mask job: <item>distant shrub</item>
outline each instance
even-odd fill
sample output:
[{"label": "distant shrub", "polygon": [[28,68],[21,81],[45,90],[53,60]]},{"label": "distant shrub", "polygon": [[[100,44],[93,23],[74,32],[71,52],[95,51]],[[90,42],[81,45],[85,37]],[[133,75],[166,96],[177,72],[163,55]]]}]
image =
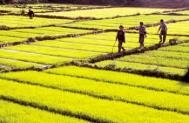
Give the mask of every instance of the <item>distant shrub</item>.
[{"label": "distant shrub", "polygon": [[5,25],[0,25],[0,30],[10,30],[8,29],[10,28]]}]

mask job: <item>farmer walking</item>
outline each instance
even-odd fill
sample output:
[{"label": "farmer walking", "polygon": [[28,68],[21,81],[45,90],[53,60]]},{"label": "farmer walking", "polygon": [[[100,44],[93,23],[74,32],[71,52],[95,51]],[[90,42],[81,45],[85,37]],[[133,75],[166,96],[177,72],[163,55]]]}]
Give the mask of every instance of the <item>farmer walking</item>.
[{"label": "farmer walking", "polygon": [[[160,44],[164,44],[166,40],[167,34],[167,26],[163,19],[160,20],[160,25],[158,31],[160,39],[160,43],[159,41]],[[159,32],[160,32],[160,33],[159,34]]]},{"label": "farmer walking", "polygon": [[120,53],[122,49],[124,53],[125,50],[123,46],[123,43],[125,43],[125,31],[123,26],[121,24],[119,27],[118,33],[117,31],[116,41],[118,41],[118,52]]},{"label": "farmer walking", "polygon": [[146,37],[147,32],[146,31],[146,27],[145,27],[143,22],[140,22],[140,25],[138,29],[139,31],[139,37],[140,49],[143,49],[144,47],[144,41]]},{"label": "farmer walking", "polygon": [[28,15],[30,19],[33,19],[34,15],[34,13],[31,9],[30,7],[29,10]]}]

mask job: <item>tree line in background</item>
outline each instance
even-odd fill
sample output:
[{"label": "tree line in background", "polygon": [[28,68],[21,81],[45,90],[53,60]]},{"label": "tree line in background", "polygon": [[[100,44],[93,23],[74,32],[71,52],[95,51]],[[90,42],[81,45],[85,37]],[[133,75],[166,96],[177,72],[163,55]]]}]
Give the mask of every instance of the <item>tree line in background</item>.
[{"label": "tree line in background", "polygon": [[85,4],[92,4],[107,5],[123,5],[130,4],[136,0],[64,0],[64,2],[70,3]]},{"label": "tree line in background", "polygon": [[47,2],[50,0],[0,0],[1,5],[2,4],[6,4],[17,3],[38,3],[43,2]]},{"label": "tree line in background", "polygon": [[136,0],[0,0],[1,5],[2,4],[17,3],[35,3],[46,2],[50,2],[55,3],[53,2],[61,3],[65,3],[80,4],[92,4],[96,5],[94,4],[105,5],[124,5],[132,3],[132,2]]}]

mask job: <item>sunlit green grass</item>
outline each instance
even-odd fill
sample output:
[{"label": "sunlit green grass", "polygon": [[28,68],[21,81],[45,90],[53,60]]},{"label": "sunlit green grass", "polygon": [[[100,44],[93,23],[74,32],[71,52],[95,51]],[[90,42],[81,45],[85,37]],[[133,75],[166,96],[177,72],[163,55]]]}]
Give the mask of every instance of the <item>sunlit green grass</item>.
[{"label": "sunlit green grass", "polygon": [[38,64],[30,62],[26,62],[17,60],[8,59],[0,58],[0,64],[3,65],[8,66],[6,67],[17,69],[21,69],[35,67],[42,67],[43,65]]},{"label": "sunlit green grass", "polygon": [[140,63],[157,65],[162,66],[174,67],[179,68],[187,68],[189,62],[188,61],[188,60],[181,56],[179,56],[183,58],[181,59],[176,59],[171,56],[175,54],[171,54],[170,52],[169,57],[171,58],[165,57],[158,57],[158,53],[157,56],[155,52],[153,56],[149,55],[147,54],[149,53],[145,53],[145,54],[136,55],[128,56],[121,58],[118,60],[124,61],[135,62]]},{"label": "sunlit green grass", "polygon": [[96,63],[95,64],[100,67],[107,67],[111,65],[114,65],[116,69],[117,68],[125,69],[123,68],[131,69],[142,70],[146,70],[159,71],[172,74],[184,75],[189,64],[188,59],[189,61],[189,56],[187,42],[184,46],[184,44],[174,46],[166,47],[161,48],[155,51],[152,51],[146,52],[142,54],[126,56],[118,59],[112,60],[108,60]]},{"label": "sunlit green grass", "polygon": [[177,93],[189,94],[189,86],[180,82],[172,80],[163,79],[150,77],[146,77],[138,75],[126,73],[109,71],[105,70],[98,70],[89,68],[70,66],[65,67],[52,69],[47,70],[47,72],[63,75],[69,75],[82,77],[87,78],[95,79],[99,80],[104,81],[115,83],[130,85],[134,86],[138,86],[146,88],[151,88],[160,90],[169,91]]},{"label": "sunlit green grass", "polygon": [[[168,26],[168,34],[176,34],[185,35],[189,35],[188,24],[189,26],[189,21],[184,21],[186,22],[179,22],[166,25]],[[158,27],[151,27],[149,28],[148,29],[149,33],[157,33]]]},{"label": "sunlit green grass", "polygon": [[[44,123],[51,122],[60,123],[71,123],[84,122],[82,115],[99,122],[132,123],[189,123],[189,108],[188,104],[189,100],[189,84],[174,80],[143,76],[135,74],[95,69],[83,67],[71,66],[64,66],[58,68],[50,69],[39,72],[28,70],[30,71],[0,73],[0,123]],[[9,70],[14,69],[40,68],[52,65],[62,64],[74,60],[82,60],[104,54],[113,52],[117,52],[117,42],[114,48],[112,47],[115,41],[116,32],[108,32],[110,33],[95,34],[72,38],[64,38],[53,40],[49,40],[34,42],[30,44],[25,44],[14,46],[10,46],[0,49],[0,68]],[[148,70],[157,71],[183,76],[189,64],[189,45],[187,43],[178,45],[160,48],[156,51],[151,51],[136,55],[132,55],[113,60],[107,60],[94,64],[90,64],[91,66],[96,65],[103,68],[113,66],[120,69]],[[36,17],[32,20],[27,17],[9,15],[0,17],[0,25],[5,25],[9,27],[23,27],[40,26],[56,24],[77,27],[81,27],[105,29],[118,29],[119,25],[124,25],[126,30],[130,27],[138,26],[140,21],[144,21],[145,24],[159,23],[159,19],[170,20],[176,20],[189,19],[188,16],[147,15],[143,15],[117,18],[113,19],[93,20],[81,21],[70,24],[66,24],[74,20],[60,19],[53,19]],[[86,10],[41,13],[37,13],[40,15],[59,16],[63,16],[75,18],[80,17],[87,17],[104,18],[109,17],[131,15],[139,13],[144,14],[156,12],[161,12],[168,9],[144,8],[120,8],[93,9],[96,7],[105,7],[103,6],[94,6],[58,4],[27,4],[33,7],[34,12],[80,9],[92,9]],[[90,32],[90,30],[56,27],[48,27],[36,28],[32,29],[0,30],[0,44],[25,41],[29,38],[48,36],[54,36],[70,34],[77,34]],[[188,21],[168,24],[168,34],[173,34],[188,35]],[[159,36],[150,34],[157,34],[158,27],[147,28],[148,35],[145,41],[145,47],[159,43]],[[128,50],[139,47],[138,34],[130,33],[126,33],[126,42],[124,46]],[[0,10],[7,10],[13,12],[20,13],[21,9],[10,5],[4,6],[0,5]],[[189,40],[188,36],[168,36],[167,41],[174,38],[180,40]],[[2,96],[16,101],[14,102],[2,100]],[[188,11],[180,11],[185,15]],[[52,109],[60,113],[52,113]],[[28,106],[21,105],[24,101]],[[42,111],[40,105],[45,108]]]},{"label": "sunlit green grass", "polygon": [[142,70],[154,71],[158,71],[172,74],[183,75],[181,76],[185,75],[186,71],[186,69],[178,68],[167,66],[161,66],[154,64],[148,64],[137,62],[127,61],[112,60],[108,60],[104,61],[96,63],[94,64],[98,66],[98,67],[107,68],[112,65],[115,66],[115,70],[117,68],[124,69],[128,69],[141,70],[144,71]]},{"label": "sunlit green grass", "polygon": [[62,122],[66,123],[75,122],[84,123],[86,122],[75,118],[73,118],[66,116],[56,114],[45,111],[40,110],[36,109],[30,107],[22,106],[21,105],[9,102],[0,100],[0,121],[3,123],[34,123],[39,122],[37,123],[49,122],[53,123]]},{"label": "sunlit green grass", "polygon": [[41,37],[46,36],[56,36],[61,35],[74,34],[78,34],[87,32],[91,32],[88,30],[84,30],[74,29],[58,27],[42,27],[44,28],[28,29],[21,29],[5,31],[6,30],[0,30],[0,35],[1,39],[0,40],[0,44],[3,43],[17,42],[21,42],[28,39],[29,38]]},{"label": "sunlit green grass", "polygon": [[123,122],[152,122],[156,123],[163,122],[172,123],[174,120],[174,123],[180,123],[187,122],[189,121],[189,117],[186,115],[182,115],[177,113],[165,111],[157,110],[150,108],[145,107],[136,105],[113,101],[104,100],[95,98],[89,96],[62,91],[35,86],[24,84],[15,83],[15,82],[1,80],[0,85],[0,95],[2,95],[19,100],[38,104],[42,105],[61,111],[68,111],[76,114],[85,115],[100,120],[98,121],[118,122],[122,123]]},{"label": "sunlit green grass", "polygon": [[130,27],[134,27],[139,26],[139,22],[143,21],[145,25],[146,24],[150,24],[159,23],[160,19],[164,19],[166,21],[172,20],[176,20],[189,19],[189,17],[187,16],[178,16],[162,15],[140,15],[138,16],[124,17],[112,19],[97,20],[87,21],[82,21],[70,24],[68,24],[68,26],[79,27],[87,27],[91,28],[108,29],[118,29],[119,25],[123,25],[127,30]]},{"label": "sunlit green grass", "polygon": [[[57,88],[68,90],[76,91],[80,92],[87,93],[101,97],[108,97],[113,99],[114,100],[124,100],[129,102],[133,102],[143,104],[147,106],[149,106],[161,108],[165,108],[171,110],[175,110],[183,112],[188,112],[189,114],[189,107],[188,105],[189,97],[175,94],[171,94],[166,92],[161,92],[144,89],[133,87],[121,85],[112,84],[101,81],[97,81],[86,79],[72,77],[57,75],[53,75],[40,72],[28,71],[26,72],[20,72],[1,74],[0,77],[31,83],[31,84],[35,83],[46,86],[51,86]],[[29,76],[32,75],[32,78]],[[130,81],[129,79],[126,81]],[[155,97],[153,96],[156,95]]]},{"label": "sunlit green grass", "polygon": [[182,51],[185,55],[185,53],[189,53],[189,49],[188,46],[189,48],[189,43],[185,43],[185,44],[178,45],[169,47],[165,47],[158,50],[163,51],[168,51],[172,52],[170,51],[175,52],[181,52],[182,54]]},{"label": "sunlit green grass", "polygon": [[92,57],[92,56],[94,57],[101,54],[101,53],[94,52],[88,51],[84,51],[71,49],[67,49],[61,48],[63,49],[57,48],[46,47],[34,45],[19,45],[21,46],[16,46],[5,48],[8,49],[19,51],[24,51],[34,53],[38,53],[48,55],[58,56],[63,57],[78,58],[83,58]]},{"label": "sunlit green grass", "polygon": [[[32,45],[51,47],[55,48],[70,49],[75,49],[79,50],[90,51],[99,52],[99,54],[106,53],[110,53],[112,52],[112,48],[115,42],[116,34],[116,32],[111,32],[109,33],[105,33],[94,35],[88,35],[80,37],[74,38],[66,38],[54,40],[52,42],[52,40],[41,42],[37,42]],[[124,45],[124,47],[128,50],[139,47],[139,41],[138,43],[139,38],[138,34],[136,34],[126,33],[126,42]],[[157,35],[148,35],[148,36],[145,40],[145,46],[150,46],[159,43],[159,36]],[[117,52],[117,42],[114,47],[113,52]],[[186,37],[179,37],[180,40],[184,40],[188,38]],[[169,36],[167,39],[167,40],[175,38],[174,36]]]},{"label": "sunlit green grass", "polygon": [[102,9],[86,10],[75,11],[65,12],[59,12],[47,13],[43,13],[43,15],[52,15],[59,16],[76,17],[93,17],[100,18],[109,17],[118,16],[131,15],[139,13],[142,14],[157,12],[161,12],[165,10],[169,10],[168,9],[164,9],[148,8],[144,8],[126,7],[128,8],[124,7],[124,8],[119,7],[117,8],[110,8]]},{"label": "sunlit green grass", "polygon": [[185,10],[183,11],[179,11],[175,13],[182,14],[188,14],[189,16],[189,10]]},{"label": "sunlit green grass", "polygon": [[[27,4],[23,9],[23,5],[18,5],[17,6],[17,7],[14,5],[0,5],[0,9],[1,11],[5,10],[3,11],[8,11],[12,13],[21,14],[21,11],[24,10],[25,10],[26,13],[24,14],[27,14],[29,7],[32,7],[32,10],[36,13],[52,12],[53,11],[65,11],[69,10],[70,11],[74,10],[87,9],[104,8],[108,7],[110,6],[101,6],[89,5],[91,6],[87,5],[83,5],[67,4],[53,4],[43,3],[41,4]],[[19,6],[19,9],[18,7]]]},{"label": "sunlit green grass", "polygon": [[5,25],[9,27],[25,27],[36,26],[40,26],[54,24],[62,24],[67,23],[72,21],[73,20],[59,19],[52,19],[40,18],[36,17],[32,19],[29,19],[29,17],[21,16],[16,16],[8,15],[6,16],[1,16],[0,23],[0,25]]},{"label": "sunlit green grass", "polygon": [[131,69],[142,70],[146,70],[159,71],[172,74],[184,75],[186,72],[188,65],[189,67],[189,61],[188,63],[189,58],[189,54],[187,51],[188,47],[187,46],[177,45],[179,46],[175,45],[177,46],[173,46],[161,48],[159,50],[146,52],[142,54],[126,56],[118,59],[99,62],[100,63],[96,63],[97,66],[102,67],[107,67],[114,64],[115,68],[119,68],[124,69],[124,68]]},{"label": "sunlit green grass", "polygon": [[10,50],[1,49],[0,52],[0,56],[1,58],[5,58],[10,59],[23,61],[36,63],[41,64],[46,64],[44,65],[48,64],[46,65],[51,64],[56,64],[65,62],[73,60],[71,59],[73,58],[63,57],[58,57],[46,55],[32,53],[22,52]]}]

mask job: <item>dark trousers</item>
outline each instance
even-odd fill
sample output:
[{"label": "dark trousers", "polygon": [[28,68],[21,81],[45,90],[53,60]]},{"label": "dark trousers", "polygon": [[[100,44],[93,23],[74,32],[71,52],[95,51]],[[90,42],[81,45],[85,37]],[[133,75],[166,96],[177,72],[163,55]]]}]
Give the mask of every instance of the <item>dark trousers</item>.
[{"label": "dark trousers", "polygon": [[124,52],[125,50],[123,46],[123,41],[118,41],[118,52],[121,52],[121,48]]},{"label": "dark trousers", "polygon": [[160,42],[161,44],[163,40],[163,43],[165,43],[167,35],[167,32],[165,31],[161,31],[159,36],[160,40]]},{"label": "dark trousers", "polygon": [[140,34],[139,37],[139,39],[140,47],[144,47],[144,43],[145,35],[144,34]]}]

